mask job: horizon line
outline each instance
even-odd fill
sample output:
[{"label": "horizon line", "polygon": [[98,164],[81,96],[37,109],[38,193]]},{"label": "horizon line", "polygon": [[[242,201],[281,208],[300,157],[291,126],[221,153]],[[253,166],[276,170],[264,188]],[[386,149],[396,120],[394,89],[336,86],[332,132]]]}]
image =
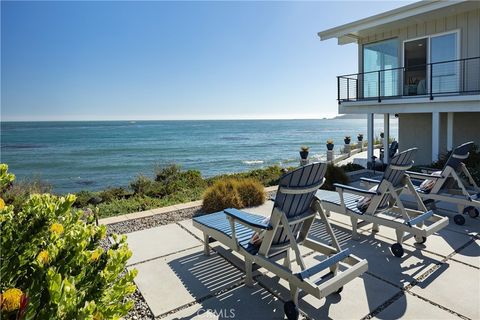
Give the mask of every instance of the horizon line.
[{"label": "horizon line", "polygon": [[328,120],[335,119],[336,116],[332,117],[314,118],[241,118],[235,119],[229,118],[221,119],[217,118],[209,119],[163,119],[129,119],[97,119],[93,120],[89,119],[75,120],[0,120],[0,123],[8,123],[31,122],[102,122],[106,121],[111,122],[136,122],[171,121],[258,121],[267,120],[271,121],[298,120]]}]

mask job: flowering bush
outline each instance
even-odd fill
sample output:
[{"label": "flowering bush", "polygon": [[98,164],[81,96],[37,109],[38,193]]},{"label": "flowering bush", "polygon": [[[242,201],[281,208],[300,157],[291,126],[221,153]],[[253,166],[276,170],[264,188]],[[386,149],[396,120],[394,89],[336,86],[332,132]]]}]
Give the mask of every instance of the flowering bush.
[{"label": "flowering bush", "polygon": [[[58,197],[48,194],[33,194],[14,212],[14,207],[0,198],[1,257],[0,262],[1,281],[0,286],[0,301],[1,319],[117,319],[126,314],[134,303],[126,298],[136,290],[133,281],[137,270],[125,271],[126,262],[131,255],[126,243],[126,237],[112,236],[114,244],[107,249],[102,249],[101,242],[106,236],[106,226],[95,226],[93,215],[87,215],[82,211],[75,211],[70,209],[76,198],[72,195]],[[7,166],[0,163],[0,194],[3,195],[6,189],[10,187],[15,176],[7,172]]]}]

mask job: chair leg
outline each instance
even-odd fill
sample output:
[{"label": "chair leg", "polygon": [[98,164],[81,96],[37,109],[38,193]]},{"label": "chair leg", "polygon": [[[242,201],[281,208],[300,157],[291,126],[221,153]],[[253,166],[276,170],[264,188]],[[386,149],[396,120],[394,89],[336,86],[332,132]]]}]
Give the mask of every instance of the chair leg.
[{"label": "chair leg", "polygon": [[252,287],[253,285],[252,269],[253,265],[252,261],[248,259],[246,259],[245,262],[246,276],[245,281],[245,285],[248,287]]},{"label": "chair leg", "polygon": [[396,232],[397,242],[400,244],[404,243],[403,242],[404,235],[404,231],[397,229]]},{"label": "chair leg", "polygon": [[286,253],[286,255],[284,259],[283,266],[291,270],[291,259],[290,250],[287,250]]},{"label": "chair leg", "polygon": [[360,238],[357,231],[358,223],[358,219],[352,216],[351,218],[352,228],[352,240],[359,240]]},{"label": "chair leg", "polygon": [[290,283],[290,292],[292,301],[298,306],[299,288],[294,285]]},{"label": "chair leg", "polygon": [[377,233],[375,232],[379,232],[379,225],[378,223],[374,223],[372,227],[372,232]]},{"label": "chair leg", "polygon": [[210,238],[205,232],[204,235],[204,255],[209,256],[210,254],[209,240]]}]

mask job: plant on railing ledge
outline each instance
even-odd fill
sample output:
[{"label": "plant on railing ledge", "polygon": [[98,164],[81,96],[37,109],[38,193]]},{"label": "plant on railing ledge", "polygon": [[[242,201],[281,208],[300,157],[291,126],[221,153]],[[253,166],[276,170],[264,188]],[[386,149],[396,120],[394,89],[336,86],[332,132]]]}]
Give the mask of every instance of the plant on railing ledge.
[{"label": "plant on railing ledge", "polygon": [[[125,271],[126,264],[131,255],[126,243],[126,237],[112,236],[114,244],[107,249],[102,248],[101,242],[106,243],[106,226],[95,226],[93,215],[79,210],[70,209],[76,198],[72,195],[59,197],[47,193],[31,195],[17,210],[0,198],[1,259],[0,266],[1,281],[0,286],[0,307],[1,319],[111,319],[123,317],[134,304],[126,298],[136,290],[133,281],[137,270]],[[0,163],[0,195],[12,186],[15,176],[7,172],[8,166]]]},{"label": "plant on railing ledge", "polygon": [[334,145],[333,140],[329,139],[330,140],[327,140],[326,144],[327,150],[331,151],[332,149],[333,151]]}]

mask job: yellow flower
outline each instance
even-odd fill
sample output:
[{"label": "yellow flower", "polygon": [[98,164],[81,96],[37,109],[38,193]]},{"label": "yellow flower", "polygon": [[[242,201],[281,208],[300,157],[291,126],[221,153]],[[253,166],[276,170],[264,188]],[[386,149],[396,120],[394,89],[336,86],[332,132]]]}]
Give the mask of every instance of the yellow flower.
[{"label": "yellow flower", "polygon": [[59,235],[63,233],[64,232],[64,228],[63,225],[58,223],[55,223],[51,225],[50,230],[51,232],[56,234]]},{"label": "yellow flower", "polygon": [[49,254],[47,250],[43,250],[38,254],[37,259],[37,260],[40,265],[44,265],[48,263],[49,261]]},{"label": "yellow flower", "polygon": [[3,310],[7,312],[10,312],[16,310],[20,308],[21,299],[23,295],[23,292],[19,289],[15,288],[11,288],[7,290],[1,295],[1,310]]},{"label": "yellow flower", "polygon": [[3,199],[1,197],[0,200],[0,210],[3,210],[5,207],[5,203]]},{"label": "yellow flower", "polygon": [[99,258],[100,257],[102,252],[97,250],[93,252],[92,253],[90,257],[90,262],[96,262]]}]

